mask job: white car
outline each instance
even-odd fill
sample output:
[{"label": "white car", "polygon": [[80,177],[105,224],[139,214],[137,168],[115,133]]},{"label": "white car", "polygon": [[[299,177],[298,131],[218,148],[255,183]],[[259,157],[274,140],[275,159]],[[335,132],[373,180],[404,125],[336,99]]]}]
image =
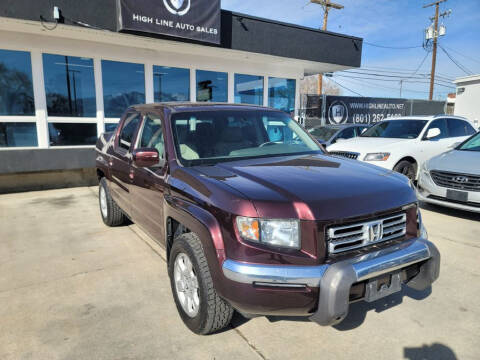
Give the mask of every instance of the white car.
[{"label": "white car", "polygon": [[377,124],[367,130],[360,136],[352,139],[340,141],[328,147],[327,150],[333,155],[341,156],[366,162],[402,173],[414,181],[418,179],[418,174],[424,162],[444,152],[465,140],[476,132],[470,122],[465,118],[446,115],[426,116],[403,117],[388,119]]},{"label": "white car", "polygon": [[425,163],[422,168],[420,173],[417,192],[418,199],[422,201],[439,205],[480,213],[480,133],[478,133],[454,149],[433,158]]}]

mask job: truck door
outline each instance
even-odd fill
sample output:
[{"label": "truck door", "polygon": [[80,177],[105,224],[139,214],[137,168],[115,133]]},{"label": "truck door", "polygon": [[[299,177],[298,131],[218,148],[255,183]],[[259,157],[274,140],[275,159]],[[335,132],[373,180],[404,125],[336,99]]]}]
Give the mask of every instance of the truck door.
[{"label": "truck door", "polygon": [[131,152],[134,139],[142,119],[141,114],[134,112],[126,115],[126,118],[121,129],[118,137],[115,141],[115,144],[113,154],[111,158],[111,174],[112,180],[109,187],[113,198],[122,209],[131,217],[130,191],[132,182],[131,168],[132,156]]},{"label": "truck door", "polygon": [[135,145],[135,149],[156,149],[160,157],[160,164],[150,168],[137,166],[132,163],[133,183],[131,190],[132,216],[135,223],[137,223],[151,235],[156,240],[164,244],[165,242],[165,225],[163,208],[166,174],[167,176],[167,168],[165,160],[164,128],[160,116],[155,114],[146,114]]}]

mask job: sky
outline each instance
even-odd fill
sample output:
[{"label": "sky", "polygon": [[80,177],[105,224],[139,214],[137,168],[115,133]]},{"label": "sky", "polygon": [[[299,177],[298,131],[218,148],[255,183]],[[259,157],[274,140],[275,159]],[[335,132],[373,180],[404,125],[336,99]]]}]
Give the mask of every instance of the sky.
[{"label": "sky", "polygon": [[[404,75],[407,80],[402,83],[402,97],[409,98],[428,99],[429,77],[431,66],[431,52],[427,53],[422,47],[425,35],[424,31],[431,23],[429,18],[434,15],[435,7],[423,8],[423,5],[433,2],[432,0],[333,0],[344,5],[344,10],[330,10],[328,22],[328,30],[334,32],[360,37],[364,39],[361,72],[388,75],[398,75],[398,78],[379,77],[387,81],[373,80],[379,76],[339,73],[335,73],[332,79],[343,86],[342,95],[351,95],[357,93],[364,96],[400,97],[400,80]],[[437,71],[439,85],[435,85],[434,99],[445,99],[447,93],[454,92],[456,88],[450,80],[470,74],[480,74],[480,0],[449,0],[440,5],[440,13],[452,9],[450,16],[440,20],[446,27],[446,35],[439,38],[439,43],[461,67],[460,69],[439,47],[437,55]],[[312,3],[308,0],[221,0],[223,9],[319,29],[323,22],[323,11],[321,6]],[[396,47],[417,47],[408,49],[388,49],[370,45],[365,42],[383,46]],[[422,77],[426,80],[408,79],[418,69],[416,77]],[[359,79],[354,77],[367,77],[368,79]]]}]

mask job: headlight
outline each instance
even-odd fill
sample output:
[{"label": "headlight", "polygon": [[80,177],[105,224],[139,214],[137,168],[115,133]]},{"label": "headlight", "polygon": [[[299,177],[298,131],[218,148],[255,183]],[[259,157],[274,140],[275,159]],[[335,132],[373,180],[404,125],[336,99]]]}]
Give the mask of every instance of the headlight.
[{"label": "headlight", "polygon": [[300,247],[299,224],[299,220],[267,220],[244,217],[237,217],[236,219],[238,231],[243,239],[258,242],[264,244],[275,246],[299,249]]},{"label": "headlight", "polygon": [[390,153],[369,153],[365,156],[364,161],[385,161],[389,159]]}]

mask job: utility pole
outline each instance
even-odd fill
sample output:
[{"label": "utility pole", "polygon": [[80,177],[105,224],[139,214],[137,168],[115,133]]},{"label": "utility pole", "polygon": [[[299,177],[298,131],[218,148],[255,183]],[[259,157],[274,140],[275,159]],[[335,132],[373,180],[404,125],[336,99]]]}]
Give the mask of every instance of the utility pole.
[{"label": "utility pole", "polygon": [[[340,4],[334,3],[333,3],[329,0],[310,0],[310,2],[316,4],[321,5],[324,11],[323,25],[322,30],[325,31],[327,30],[328,16],[330,9],[335,9],[340,10],[344,8],[344,6]],[[318,95],[322,95],[323,81],[323,75],[319,73],[318,80]]]},{"label": "utility pole", "polygon": [[401,79],[400,82],[400,98],[402,98],[403,83],[404,79]]},{"label": "utility pole", "polygon": [[438,31],[439,9],[439,4],[448,1],[446,0],[440,0],[424,6],[422,8],[427,8],[435,5],[434,29],[433,36],[433,48],[432,59],[431,76],[430,83],[429,100],[431,101],[433,97],[434,87],[435,74],[436,66],[436,59],[437,51],[438,35],[439,37]]}]

